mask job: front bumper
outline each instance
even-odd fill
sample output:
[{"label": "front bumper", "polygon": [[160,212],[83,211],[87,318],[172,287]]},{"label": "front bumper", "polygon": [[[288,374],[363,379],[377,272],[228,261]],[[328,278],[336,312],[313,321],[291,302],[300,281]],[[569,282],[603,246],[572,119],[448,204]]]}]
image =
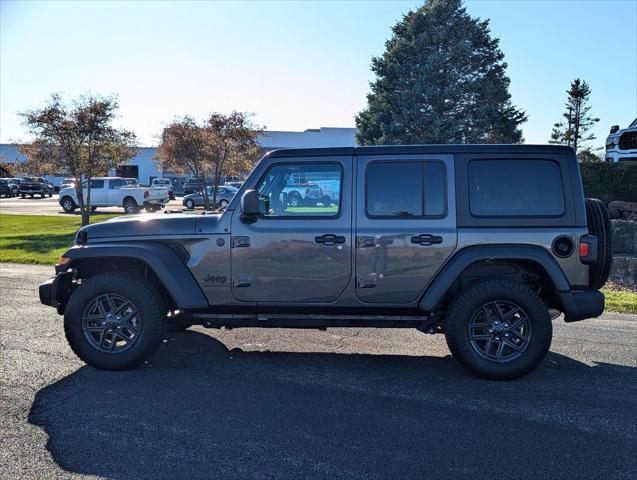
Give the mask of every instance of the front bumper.
[{"label": "front bumper", "polygon": [[560,292],[559,296],[562,304],[566,322],[573,322],[586,319],[598,317],[603,313],[605,305],[605,299],[603,294],[597,290],[587,289],[585,290],[575,290],[568,292]]},{"label": "front bumper", "polygon": [[39,285],[39,297],[42,304],[56,308],[59,314],[63,314],[67,300],[72,292],[73,286],[73,272],[70,271],[61,273],[51,278]]},{"label": "front bumper", "polygon": [[615,162],[632,160],[633,161],[637,161],[637,150],[607,150],[605,154],[605,162]]}]

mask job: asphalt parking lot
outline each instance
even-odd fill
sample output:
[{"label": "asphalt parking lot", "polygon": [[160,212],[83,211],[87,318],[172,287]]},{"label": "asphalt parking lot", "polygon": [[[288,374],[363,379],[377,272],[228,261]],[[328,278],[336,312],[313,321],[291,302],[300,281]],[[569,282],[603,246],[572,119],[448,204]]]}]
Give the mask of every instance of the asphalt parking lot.
[{"label": "asphalt parking lot", "polygon": [[0,268],[0,373],[2,393],[0,408],[0,478],[97,478],[120,479],[193,478],[464,478],[468,479],[525,478],[635,478],[637,470],[637,315],[606,314],[602,318],[568,325],[557,319],[552,351],[540,367],[525,378],[510,382],[483,381],[468,375],[448,354],[444,339],[407,330],[329,329],[325,332],[262,329],[208,330],[199,327],[171,336],[148,364],[131,372],[102,372],[83,365],[67,347],[58,315],[38,302],[36,285],[51,274],[53,268],[2,264]]},{"label": "asphalt parking lot", "polygon": [[[55,215],[60,214],[67,215],[58,203],[58,195],[54,194],[51,198],[47,197],[42,199],[38,197],[32,199],[28,197],[24,199],[20,197],[4,198],[0,198],[0,213],[11,214]],[[97,209],[97,213],[124,213],[122,207],[106,207]],[[174,200],[171,200],[168,204],[167,209],[183,209],[182,201],[182,197],[178,197]],[[74,212],[75,215],[79,215],[79,209]]]}]

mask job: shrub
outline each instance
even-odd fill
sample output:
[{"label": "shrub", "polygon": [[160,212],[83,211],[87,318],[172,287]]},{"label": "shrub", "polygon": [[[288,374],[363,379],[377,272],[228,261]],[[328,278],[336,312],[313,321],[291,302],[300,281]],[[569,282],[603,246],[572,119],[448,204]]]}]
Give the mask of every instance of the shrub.
[{"label": "shrub", "polygon": [[580,169],[583,183],[584,193],[586,197],[598,198],[607,204],[612,201],[617,200],[637,202],[637,162],[620,162],[616,163],[580,163]]}]

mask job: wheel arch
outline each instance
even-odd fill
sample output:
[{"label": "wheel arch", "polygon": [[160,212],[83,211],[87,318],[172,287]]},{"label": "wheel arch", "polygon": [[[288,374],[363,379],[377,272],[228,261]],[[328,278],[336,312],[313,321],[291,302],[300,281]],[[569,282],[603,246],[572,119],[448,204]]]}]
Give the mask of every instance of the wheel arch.
[{"label": "wheel arch", "polygon": [[71,260],[61,268],[66,269],[74,269],[78,278],[88,278],[97,273],[114,270],[133,271],[152,281],[170,300],[174,307],[181,310],[203,308],[208,307],[208,303],[197,282],[185,263],[182,253],[168,245],[159,243],[110,244],[105,243],[72,247],[63,255]]},{"label": "wheel arch", "polygon": [[[478,279],[501,277],[518,277],[519,281],[526,282],[534,282],[546,287],[541,296],[547,304],[561,309],[560,298],[560,293],[570,291],[570,285],[566,276],[552,256],[543,247],[528,245],[488,245],[466,247],[460,250],[452,256],[435,276],[419,301],[419,309],[428,312],[434,312],[451,297],[473,280]],[[514,267],[515,271],[506,269],[507,266]]]}]

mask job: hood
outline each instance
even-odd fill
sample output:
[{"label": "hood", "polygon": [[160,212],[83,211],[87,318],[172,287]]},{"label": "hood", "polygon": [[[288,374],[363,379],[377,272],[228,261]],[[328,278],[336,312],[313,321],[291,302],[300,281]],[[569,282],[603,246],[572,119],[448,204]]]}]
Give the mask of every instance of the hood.
[{"label": "hood", "polygon": [[141,214],[117,217],[106,221],[83,227],[79,230],[86,233],[89,244],[94,240],[103,241],[113,238],[122,237],[175,236],[192,235],[198,232],[197,224],[205,223],[206,234],[215,231],[222,215],[164,214]]}]

